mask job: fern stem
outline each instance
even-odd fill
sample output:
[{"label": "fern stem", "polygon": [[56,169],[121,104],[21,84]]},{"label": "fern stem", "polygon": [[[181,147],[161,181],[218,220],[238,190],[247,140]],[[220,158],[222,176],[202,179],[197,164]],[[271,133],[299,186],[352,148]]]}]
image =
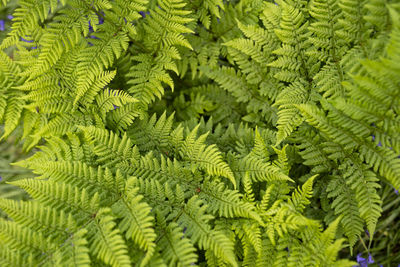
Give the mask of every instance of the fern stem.
[{"label": "fern stem", "polygon": [[4,169],[0,169],[0,173],[31,173],[30,171],[24,170],[16,170]]},{"label": "fern stem", "polygon": [[368,253],[369,253],[369,247],[367,247],[364,241],[361,237],[360,235],[360,240],[363,246]]}]

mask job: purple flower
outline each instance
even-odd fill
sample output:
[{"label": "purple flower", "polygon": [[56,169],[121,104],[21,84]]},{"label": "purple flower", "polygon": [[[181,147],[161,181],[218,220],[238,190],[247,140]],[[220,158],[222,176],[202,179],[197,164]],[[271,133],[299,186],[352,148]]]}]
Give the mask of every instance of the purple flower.
[{"label": "purple flower", "polygon": [[359,265],[354,267],[367,267],[369,263],[374,263],[374,261],[371,255],[369,253],[368,258],[369,259],[364,258],[360,255],[362,255],[360,252],[357,256],[357,263],[358,261]]},{"label": "purple flower", "polygon": [[365,230],[365,234],[366,233],[369,238],[370,236],[369,231],[367,230]]},{"label": "purple flower", "polygon": [[[372,141],[375,141],[375,135],[371,135],[372,137]],[[380,141],[377,146],[380,147],[382,147],[382,143]]]},{"label": "purple flower", "polygon": [[118,108],[120,107],[113,104],[114,110]]},{"label": "purple flower", "polygon": [[368,263],[374,263],[374,261],[371,255],[372,254],[369,254],[368,259]]},{"label": "purple flower", "polygon": [[0,20],[0,31],[4,31],[5,29],[5,25],[4,20]]},{"label": "purple flower", "polygon": [[143,11],[139,11],[139,13],[143,18],[147,17],[145,16],[150,14],[150,11],[145,12]]},{"label": "purple flower", "polygon": [[[99,23],[95,25],[100,25],[104,23],[104,17],[103,19],[104,14],[102,11],[101,13],[103,16],[98,16],[98,19]],[[94,30],[91,24],[91,21],[90,20],[88,21],[89,25],[89,31],[90,33],[94,32]]]},{"label": "purple flower", "polygon": [[92,33],[94,31],[92,25],[91,27],[91,23],[89,20],[89,32]]},{"label": "purple flower", "polygon": [[14,18],[12,15],[8,15],[7,17],[10,21],[11,20]]},{"label": "purple flower", "polygon": [[21,41],[29,43],[33,43],[33,40],[27,40],[21,37]]},{"label": "purple flower", "polygon": [[0,183],[3,179],[0,175]]},{"label": "purple flower", "polygon": [[[399,191],[396,189],[394,189],[395,194],[399,195]],[[400,265],[398,266],[399,267],[400,267]]]}]

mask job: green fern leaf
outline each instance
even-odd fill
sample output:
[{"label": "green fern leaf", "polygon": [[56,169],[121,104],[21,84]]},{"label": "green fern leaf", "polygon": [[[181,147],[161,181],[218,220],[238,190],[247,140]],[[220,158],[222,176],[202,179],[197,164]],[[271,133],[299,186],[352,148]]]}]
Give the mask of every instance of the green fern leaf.
[{"label": "green fern leaf", "polygon": [[112,266],[131,266],[131,262],[127,253],[127,247],[124,241],[118,228],[115,228],[116,223],[114,222],[115,218],[110,215],[110,210],[105,209],[101,209],[97,214],[95,220],[95,224],[97,225],[98,231],[95,235],[91,241],[91,246],[90,250],[100,258],[103,262]]}]

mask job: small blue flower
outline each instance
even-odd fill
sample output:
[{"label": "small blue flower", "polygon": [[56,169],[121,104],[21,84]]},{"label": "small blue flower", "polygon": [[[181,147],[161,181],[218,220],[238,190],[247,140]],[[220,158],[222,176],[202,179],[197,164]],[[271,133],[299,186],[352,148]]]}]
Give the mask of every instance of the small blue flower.
[{"label": "small blue flower", "polygon": [[139,13],[144,19],[146,17],[146,13],[143,11],[139,11]]},{"label": "small blue flower", "polygon": [[11,20],[14,18],[12,15],[8,15],[7,17],[10,21]]},{"label": "small blue flower", "polygon": [[186,232],[187,228],[188,227],[184,227],[183,232],[184,234]]},{"label": "small blue flower", "polygon": [[0,183],[3,179],[0,175]]},{"label": "small blue flower", "polygon": [[4,20],[0,20],[0,31],[4,31],[5,29],[5,25]]},{"label": "small blue flower", "polygon": [[367,230],[365,230],[365,234],[366,233],[369,238],[370,236],[369,231]]},{"label": "small blue flower", "polygon": [[[399,191],[396,189],[394,189],[395,194],[399,195]],[[400,265],[398,266],[399,267],[400,267]]]},{"label": "small blue flower", "polygon": [[114,110],[118,108],[120,107],[113,104]]}]

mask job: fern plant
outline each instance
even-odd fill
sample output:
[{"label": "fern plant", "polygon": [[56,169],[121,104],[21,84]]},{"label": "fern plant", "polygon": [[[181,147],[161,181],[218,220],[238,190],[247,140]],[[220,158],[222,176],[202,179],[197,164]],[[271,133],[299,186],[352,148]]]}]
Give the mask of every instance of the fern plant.
[{"label": "fern plant", "polygon": [[[388,188],[400,189],[400,154],[398,106],[399,79],[400,21],[398,3],[380,0],[314,0],[310,1],[216,0],[197,1],[181,0],[19,0],[13,12],[11,28],[0,45],[0,123],[4,124],[1,141],[15,134],[32,156],[14,164],[31,170],[36,176],[9,182],[29,193],[31,199],[22,201],[0,198],[0,207],[8,216],[0,221],[0,264],[16,266],[352,266],[355,254],[364,251],[370,254],[380,217],[385,210],[382,192]],[[366,228],[369,234],[369,245],[365,244],[362,234]],[[9,1],[0,1],[6,8]]]}]

